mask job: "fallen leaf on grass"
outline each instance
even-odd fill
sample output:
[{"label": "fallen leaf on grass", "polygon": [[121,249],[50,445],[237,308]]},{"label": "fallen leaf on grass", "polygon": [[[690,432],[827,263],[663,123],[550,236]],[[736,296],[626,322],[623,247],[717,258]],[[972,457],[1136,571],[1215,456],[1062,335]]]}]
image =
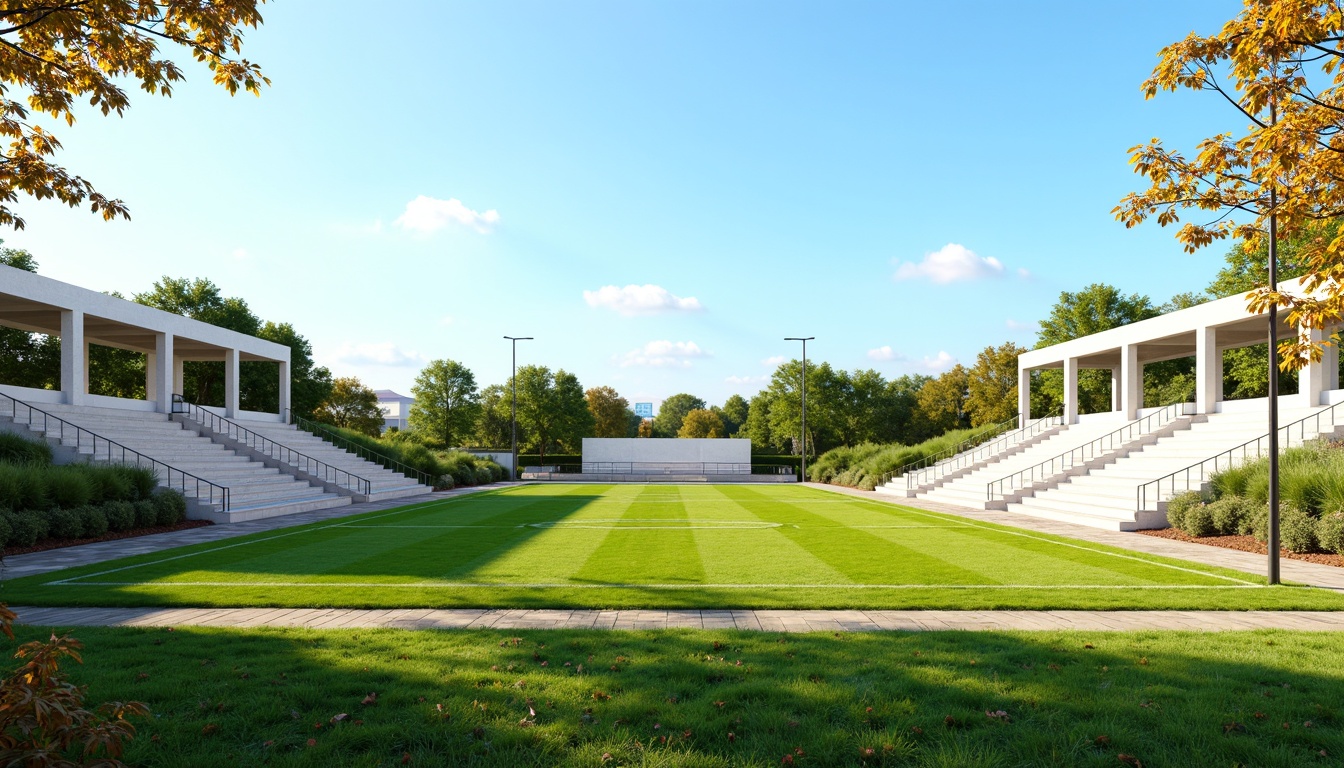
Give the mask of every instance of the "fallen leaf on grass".
[{"label": "fallen leaf on grass", "polygon": [[315,747],[317,743],[316,739],[311,738],[306,741],[308,747]]},{"label": "fallen leaf on grass", "polygon": [[1234,732],[1244,733],[1246,729],[1244,725],[1238,722],[1233,721],[1233,722],[1223,724],[1223,730],[1225,735]]},{"label": "fallen leaf on grass", "polygon": [[361,702],[361,704],[367,706],[376,704],[377,700],[377,692],[370,692]]},{"label": "fallen leaf on grass", "polygon": [[219,731],[219,726],[214,723],[209,723],[202,728],[201,732],[203,736],[209,736],[214,734]]},{"label": "fallen leaf on grass", "polygon": [[1121,752],[1117,757],[1120,762],[1126,765],[1133,766],[1133,768],[1143,768],[1142,762],[1136,757]]},{"label": "fallen leaf on grass", "polygon": [[330,721],[333,724],[341,722],[348,718],[348,713],[340,713],[333,716]]}]

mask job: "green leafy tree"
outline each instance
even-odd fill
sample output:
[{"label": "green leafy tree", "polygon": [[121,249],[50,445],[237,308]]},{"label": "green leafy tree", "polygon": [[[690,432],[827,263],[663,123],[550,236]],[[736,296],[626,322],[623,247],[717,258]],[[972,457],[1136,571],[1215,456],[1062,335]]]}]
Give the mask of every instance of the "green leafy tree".
[{"label": "green leafy tree", "polygon": [[915,445],[936,435],[931,424],[919,416],[918,393],[926,383],[932,381],[933,377],[920,374],[907,374],[892,380],[887,383],[883,399],[887,412],[885,428],[873,442],[897,442],[909,445]]},{"label": "green leafy tree", "polygon": [[622,397],[610,386],[590,388],[585,394],[587,406],[594,420],[593,436],[601,438],[624,438],[630,435],[629,404],[626,398]]},{"label": "green leafy tree", "polygon": [[970,422],[966,403],[968,392],[968,373],[964,366],[959,364],[939,376],[926,382],[921,388],[917,396],[918,411],[916,416],[926,423],[935,436],[954,429],[967,428]]},{"label": "green leafy tree", "polygon": [[664,400],[661,404],[653,425],[654,435],[661,438],[668,438],[675,437],[680,429],[686,414],[693,410],[707,408],[706,404],[702,399],[686,393],[679,393],[671,396]]},{"label": "green leafy tree", "polygon": [[357,377],[341,377],[334,380],[331,392],[315,411],[314,416],[316,420],[336,426],[357,431],[375,437],[379,436],[385,423],[385,417],[379,405],[376,393],[370,388],[362,384]]},{"label": "green leafy tree", "polygon": [[723,423],[719,416],[711,410],[703,409],[694,409],[687,413],[677,434],[677,438],[721,438],[725,436]]},{"label": "green leafy tree", "polygon": [[[84,102],[104,115],[125,113],[130,99],[120,84],[129,81],[147,93],[171,96],[175,84],[186,76],[173,60],[159,54],[163,42],[184,50],[210,69],[214,82],[233,95],[240,89],[259,95],[261,86],[269,82],[254,63],[234,57],[241,51],[244,29],[260,25],[259,0],[159,0],[155,2],[104,0],[97,2],[50,2],[4,3],[0,38],[8,54],[0,58],[0,79],[7,85],[0,93],[0,130],[10,141],[0,166],[0,223],[22,228],[25,221],[10,207],[22,192],[40,200],[53,198],[73,207],[86,203],[106,220],[130,216],[124,202],[101,195],[89,182],[53,162],[52,157],[61,145],[54,135],[30,120],[32,114],[46,114],[71,126]],[[7,97],[11,88],[26,95],[24,102]]]},{"label": "green leafy tree", "polygon": [[[334,385],[332,374],[326,367],[315,365],[311,344],[288,323],[275,323],[268,321],[263,324],[257,334],[260,338],[290,347],[291,407],[296,414],[306,417],[314,412],[319,405],[329,397]],[[276,412],[279,402],[279,381],[277,368],[274,364],[257,361],[246,361],[241,364],[240,379],[242,383],[245,409],[266,412]]]},{"label": "green leafy tree", "polygon": [[[809,455],[826,451],[838,444],[838,428],[843,425],[839,412],[843,407],[848,383],[843,371],[838,373],[826,362],[809,364],[807,371],[807,447]],[[769,431],[772,439],[793,454],[801,453],[802,403],[800,388],[802,378],[801,361],[793,360],[781,364],[773,374],[767,391],[771,394],[769,413]]]},{"label": "green leafy tree", "polygon": [[999,347],[987,347],[977,356],[977,360],[967,373],[967,392],[966,407],[973,427],[995,424],[1012,418],[1017,411],[1018,381],[1018,370],[1017,359],[1026,349],[1011,342],[1007,342]]},{"label": "green leafy tree", "polygon": [[749,407],[748,401],[740,395],[734,394],[727,399],[722,407],[716,406],[710,409],[718,415],[724,426],[725,434],[729,436],[736,436],[745,423],[748,417]]},{"label": "green leafy tree", "polygon": [[511,399],[509,390],[503,385],[494,384],[483,388],[480,394],[480,407],[473,438],[476,446],[486,448],[497,448],[510,447],[512,443]]},{"label": "green leafy tree", "polygon": [[520,445],[530,452],[536,452],[543,463],[546,454],[562,450],[576,451],[580,449],[582,438],[593,433],[594,420],[588,409],[584,391],[575,376],[560,369],[553,374],[547,367],[531,365],[518,368],[517,381]]},{"label": "green leafy tree", "polygon": [[434,360],[419,372],[412,387],[413,401],[408,419],[409,428],[427,444],[440,447],[456,447],[467,439],[476,423],[479,410],[479,396],[474,374],[462,364],[448,359]]},{"label": "green leafy tree", "polygon": [[[191,279],[163,276],[149,291],[133,295],[136,302],[238,332],[255,336],[261,331],[262,322],[250,309],[244,299],[226,298],[211,280],[199,278]],[[224,406],[224,363],[213,361],[184,361],[183,369],[183,397],[199,405]],[[240,407],[251,410],[244,402],[240,391]],[[240,369],[240,384],[244,372]]]}]

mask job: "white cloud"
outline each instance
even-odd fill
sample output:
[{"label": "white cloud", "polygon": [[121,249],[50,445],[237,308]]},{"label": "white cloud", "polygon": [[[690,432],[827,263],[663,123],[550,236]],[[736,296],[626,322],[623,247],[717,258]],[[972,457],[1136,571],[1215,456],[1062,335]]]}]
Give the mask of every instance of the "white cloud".
[{"label": "white cloud", "polygon": [[768,382],[770,378],[769,376],[739,376],[734,375],[726,377],[725,382],[736,385],[743,385],[764,384]]},{"label": "white cloud", "polygon": [[906,359],[905,355],[895,351],[888,344],[884,346],[868,350],[867,356],[870,360],[882,362],[891,361],[901,361]]},{"label": "white cloud", "polygon": [[982,257],[962,245],[950,243],[940,249],[928,254],[919,262],[900,262],[894,275],[895,280],[927,279],[936,284],[946,284],[954,282],[999,277],[1004,274],[1004,265],[993,257]]},{"label": "white cloud", "polygon": [[604,286],[596,291],[584,291],[583,296],[586,303],[591,307],[611,309],[625,316],[643,315],[679,311],[699,311],[704,309],[696,297],[678,297],[660,286],[651,284],[641,285],[630,284],[623,287],[612,285]]},{"label": "white cloud", "polygon": [[231,254],[232,259],[239,262],[249,261],[251,257],[248,251],[244,248],[236,248]]},{"label": "white cloud", "polygon": [[945,351],[939,351],[938,355],[931,357],[924,357],[922,361],[922,366],[932,372],[941,372],[950,368],[958,361]]},{"label": "white cloud", "polygon": [[422,365],[429,359],[417,352],[399,349],[393,342],[381,342],[383,343],[344,344],[334,353],[333,358],[336,362],[349,365],[364,366],[407,367]]},{"label": "white cloud", "polygon": [[766,358],[761,361],[762,365],[769,368],[775,368],[782,364],[788,360],[787,356],[777,355]]},{"label": "white cloud", "polygon": [[695,342],[689,342],[660,340],[649,342],[642,347],[629,352],[619,358],[620,367],[640,366],[645,367],[691,367],[693,358],[703,358],[709,356]]},{"label": "white cloud", "polygon": [[408,203],[403,213],[393,222],[396,226],[423,234],[430,234],[454,222],[471,228],[482,234],[488,234],[501,218],[496,210],[488,210],[482,213],[468,208],[457,198],[443,200],[420,195]]},{"label": "white cloud", "polygon": [[1009,330],[1016,331],[1024,331],[1033,330],[1037,327],[1034,323],[1017,321],[1010,318],[1006,322],[1006,326]]},{"label": "white cloud", "polygon": [[1018,268],[1017,271],[1018,276],[1023,279],[1031,279],[1032,275],[1030,271],[1025,268]]},{"label": "white cloud", "polygon": [[439,319],[439,324],[442,326],[450,326],[455,322],[455,318],[451,315],[445,315]]}]

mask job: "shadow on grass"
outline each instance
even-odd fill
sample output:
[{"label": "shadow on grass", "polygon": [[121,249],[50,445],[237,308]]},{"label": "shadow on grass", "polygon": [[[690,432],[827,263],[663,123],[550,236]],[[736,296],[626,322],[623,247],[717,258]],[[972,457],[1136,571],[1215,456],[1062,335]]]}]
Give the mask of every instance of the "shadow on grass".
[{"label": "shadow on grass", "polygon": [[[139,699],[154,711],[127,755],[131,764],[166,766],[261,765],[400,765],[492,765],[603,765],[683,765],[779,765],[787,754],[794,765],[1041,766],[1115,766],[1123,753],[1149,766],[1335,766],[1344,751],[1340,695],[1344,648],[1328,633],[916,633],[787,635],[722,631],[604,632],[600,631],[448,632],[85,628],[75,632],[87,645],[85,664],[71,671],[95,700]],[[21,640],[45,636],[49,629],[22,627]]]}]

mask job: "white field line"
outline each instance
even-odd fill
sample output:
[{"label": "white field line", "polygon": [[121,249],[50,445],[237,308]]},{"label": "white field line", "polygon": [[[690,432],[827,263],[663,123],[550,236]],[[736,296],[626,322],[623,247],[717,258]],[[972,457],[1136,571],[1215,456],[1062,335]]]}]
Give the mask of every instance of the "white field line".
[{"label": "white field line", "polygon": [[[76,579],[86,579],[178,560],[274,540],[305,533],[310,533],[331,528],[341,527],[343,523],[337,521],[329,524],[312,528],[303,527],[299,529],[263,538],[233,543],[195,552],[165,558],[145,563],[136,564],[46,583],[43,585],[61,585]],[[469,497],[473,495],[463,495],[435,502],[431,502],[398,509],[363,519],[372,520],[415,511],[420,511],[447,504]]]},{"label": "white field line", "polygon": [[[1035,535],[1030,533],[1014,531],[968,521],[961,524],[965,526],[1035,540],[1054,545],[1068,547],[1102,555],[1139,562],[1147,564],[1239,583],[1254,586],[1260,585],[1238,578],[1150,560],[1135,556],[1105,551]],[[936,513],[929,513],[919,510],[903,507],[902,511],[945,521],[947,516]],[[882,503],[861,499],[860,503],[880,505]]]},{"label": "white field line", "polygon": [[204,587],[248,587],[319,588],[340,587],[375,588],[497,589],[510,588],[543,589],[644,589],[669,590],[710,589],[817,589],[865,590],[956,589],[1117,590],[1147,589],[1151,590],[1186,589],[1229,590],[1234,589],[1264,589],[1265,585],[1249,584],[1227,585],[1039,585],[1017,584],[964,585],[892,584],[653,584],[631,583],[520,583],[444,582],[383,583],[375,582],[279,582],[179,581],[144,582],[72,582],[62,581],[49,584],[55,586],[172,587],[181,586]]}]

